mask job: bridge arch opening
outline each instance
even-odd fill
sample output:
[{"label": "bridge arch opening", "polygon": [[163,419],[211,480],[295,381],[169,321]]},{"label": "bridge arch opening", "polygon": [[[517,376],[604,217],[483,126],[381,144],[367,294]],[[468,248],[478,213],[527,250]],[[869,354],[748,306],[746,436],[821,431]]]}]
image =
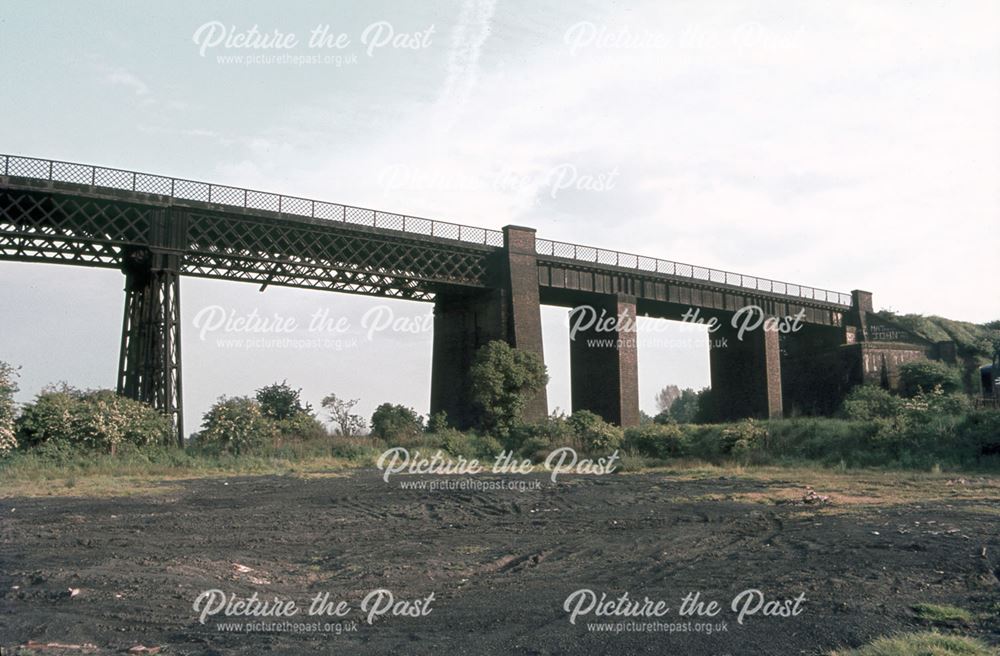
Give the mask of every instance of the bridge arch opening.
[{"label": "bridge arch opening", "polygon": [[[709,349],[709,332],[707,326],[652,316],[648,312],[632,318],[634,331],[615,332],[610,323],[602,326],[600,316],[610,317],[613,309],[602,301],[592,298],[574,303],[544,304],[541,309],[545,358],[550,377],[548,388],[549,411],[570,414],[576,409],[589,409],[617,423],[637,423],[641,418],[640,413],[653,417],[659,412],[656,396],[665,386],[675,385],[681,390],[690,388],[696,391],[710,386]],[[635,369],[634,390],[628,383],[630,366]],[[631,342],[631,354],[620,354],[629,351]]]},{"label": "bridge arch opening", "polygon": [[711,386],[710,363],[710,334],[708,328],[704,325],[659,318],[640,314],[637,321],[638,387],[640,412],[654,418],[662,409],[658,404],[658,397],[661,391],[670,386],[675,386],[678,392],[688,389],[698,391]]},{"label": "bridge arch opening", "polygon": [[[185,276],[180,280],[181,344],[183,355],[183,402],[185,438],[200,429],[203,415],[220,396],[254,395],[258,388],[284,380],[302,391],[302,397],[327,424],[321,401],[328,393],[359,401],[354,411],[367,422],[378,405],[385,402],[405,405],[426,416],[429,409],[433,303],[276,286],[260,291],[258,285]],[[43,388],[63,382],[80,389],[115,388],[120,345],[125,277],[116,269],[0,261],[0,307],[5,308],[0,359],[20,368],[18,403],[30,403]]]},{"label": "bridge arch opening", "polygon": [[202,415],[220,395],[253,395],[258,388],[284,380],[292,387],[302,389],[302,400],[311,404],[321,420],[330,423],[320,401],[331,392],[346,400],[359,400],[353,411],[367,424],[376,407],[383,403],[402,404],[425,416],[429,409],[433,303],[269,285],[262,293],[256,285],[187,277],[182,279],[185,414],[189,433],[199,428]]},{"label": "bridge arch opening", "polygon": [[117,270],[28,262],[0,261],[0,306],[4,310],[0,330],[0,360],[19,368],[17,403],[30,403],[45,387],[63,382],[81,389],[114,388],[120,340],[123,275]]},{"label": "bridge arch opening", "polygon": [[[675,385],[681,390],[690,388],[696,391],[712,385],[709,364],[709,334],[707,326],[640,315],[636,325],[636,337],[638,372],[638,399],[640,412],[653,418],[661,411],[657,404],[657,395],[664,387]],[[557,412],[571,413],[573,409],[572,379],[573,375],[570,352],[570,309],[565,307],[542,305],[542,333],[545,346],[545,359],[549,372],[548,396],[550,413]],[[603,384],[600,379],[594,379],[591,385],[598,386]]]},{"label": "bridge arch opening", "polygon": [[571,414],[572,408],[570,353],[568,309],[549,305],[541,305],[541,315],[544,357],[549,377],[547,389],[548,414],[559,413]]}]

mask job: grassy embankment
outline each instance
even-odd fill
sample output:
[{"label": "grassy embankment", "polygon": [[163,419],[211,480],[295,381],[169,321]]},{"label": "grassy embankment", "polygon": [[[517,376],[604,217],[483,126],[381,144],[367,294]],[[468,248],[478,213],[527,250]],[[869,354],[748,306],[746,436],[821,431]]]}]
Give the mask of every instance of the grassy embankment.
[{"label": "grassy embankment", "polygon": [[[619,448],[623,456],[618,475],[650,471],[661,472],[681,480],[739,476],[771,483],[766,492],[740,500],[763,503],[779,503],[800,497],[805,485],[845,505],[894,503],[906,499],[1000,499],[1000,467],[996,456],[981,458],[916,457],[873,439],[867,426],[836,419],[791,419],[754,425],[756,434],[765,429],[766,437],[746,444],[738,440],[746,434],[746,425],[681,426],[653,436],[628,433]],[[185,479],[256,475],[286,475],[304,477],[342,475],[357,467],[373,467],[386,443],[370,438],[328,438],[302,442],[290,442],[251,454],[234,455],[165,447],[136,451],[123,450],[114,455],[55,448],[16,453],[0,461],[0,497],[53,495],[66,496],[156,494],[176,489],[172,482]],[[452,432],[445,436],[423,435],[403,444],[428,455],[439,449],[454,457],[478,458],[488,467],[495,455],[482,450],[481,441]],[[538,450],[537,437],[509,447],[541,464],[546,449]],[[650,443],[654,452],[669,452],[675,455],[650,456]],[[545,446],[552,449],[563,444],[554,440]],[[663,440],[669,441],[669,448],[659,448]]]}]

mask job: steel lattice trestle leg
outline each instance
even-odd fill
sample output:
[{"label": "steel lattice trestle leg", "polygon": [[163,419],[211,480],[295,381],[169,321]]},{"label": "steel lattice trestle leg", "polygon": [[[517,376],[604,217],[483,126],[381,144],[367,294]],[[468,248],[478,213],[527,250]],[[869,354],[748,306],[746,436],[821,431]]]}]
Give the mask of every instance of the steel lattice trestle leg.
[{"label": "steel lattice trestle leg", "polygon": [[125,265],[126,283],[117,393],[149,404],[170,418],[176,440],[182,447],[184,438],[182,406],[180,318],[179,299],[179,276],[177,272],[149,267],[148,253],[144,255],[136,253]]}]

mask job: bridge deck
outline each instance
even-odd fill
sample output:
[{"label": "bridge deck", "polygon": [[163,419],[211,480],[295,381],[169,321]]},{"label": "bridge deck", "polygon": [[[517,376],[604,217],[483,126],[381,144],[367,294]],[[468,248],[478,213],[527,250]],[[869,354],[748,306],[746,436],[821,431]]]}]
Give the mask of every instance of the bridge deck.
[{"label": "bridge deck", "polygon": [[[11,155],[0,155],[0,187],[48,190],[90,198],[187,208],[196,214],[203,237],[214,220],[219,225],[210,252],[178,243],[191,259],[188,275],[210,275],[219,269],[218,261],[204,262],[205,257],[218,259],[227,239],[244,244],[244,249],[229,248],[228,278],[286,284],[306,268],[316,273],[326,265],[338,270],[340,276],[375,276],[429,283],[484,284],[485,266],[471,263],[504,246],[501,231],[352,206],[223,185],[91,165]],[[838,312],[851,306],[850,294],[639,255],[537,238],[541,285],[558,285],[559,276],[572,280],[575,271],[589,271],[592,279],[605,273],[628,275],[643,281],[682,282],[691,288],[741,292],[753,297]],[[437,258],[427,271],[401,271],[390,263],[391,257],[416,255],[399,243],[375,263],[355,251],[355,262],[328,262],[323,253],[343,249],[346,243],[326,244],[322,250],[310,245],[315,239],[315,229],[333,226],[381,242],[388,238],[404,236],[413,243],[433,243]],[[272,254],[263,258],[245,251],[274,251],[247,243],[241,232],[244,228],[222,227],[218,217],[235,214],[261,221],[288,221],[284,225],[298,234],[285,237],[282,257]],[[89,248],[103,253],[90,264],[112,266],[109,247],[91,244]],[[434,293],[428,289],[417,290],[412,281],[401,295],[411,298],[430,298]],[[37,259],[5,248],[1,251],[6,259]],[[377,284],[372,287],[343,288],[360,293],[379,293]],[[262,262],[244,271],[251,260],[268,260],[270,269],[261,272]],[[335,280],[328,277],[327,284],[311,285],[338,288]],[[646,297],[668,299],[666,291]],[[33,235],[18,234],[22,244]],[[265,225],[257,222],[255,230],[266,231]],[[399,289],[398,279],[387,288]],[[367,248],[375,248],[375,241],[367,241]],[[470,255],[464,259],[458,254],[463,250]],[[312,223],[314,231],[301,227]],[[279,239],[273,231],[269,239]]]}]

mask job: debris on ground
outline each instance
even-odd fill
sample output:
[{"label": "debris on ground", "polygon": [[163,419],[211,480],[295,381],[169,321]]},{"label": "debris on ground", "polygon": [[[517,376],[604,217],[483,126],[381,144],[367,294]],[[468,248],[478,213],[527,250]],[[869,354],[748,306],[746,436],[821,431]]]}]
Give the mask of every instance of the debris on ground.
[{"label": "debris on ground", "polygon": [[829,503],[829,496],[825,495],[820,495],[810,486],[806,486],[806,491],[802,499],[802,503],[813,505],[817,505]]}]

